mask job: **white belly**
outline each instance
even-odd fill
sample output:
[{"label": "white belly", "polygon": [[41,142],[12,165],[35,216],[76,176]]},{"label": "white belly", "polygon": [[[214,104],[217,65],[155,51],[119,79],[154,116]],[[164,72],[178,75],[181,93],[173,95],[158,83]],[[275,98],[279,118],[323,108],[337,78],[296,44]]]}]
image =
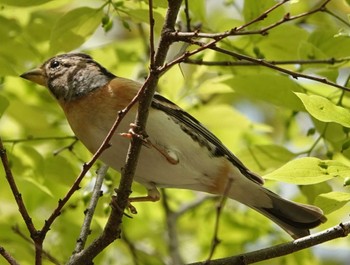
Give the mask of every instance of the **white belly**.
[{"label": "white belly", "polygon": [[[176,123],[163,113],[156,110],[150,115],[147,123],[146,132],[149,137],[149,141],[156,145],[159,145],[167,149],[178,158],[178,164],[170,163],[156,148],[143,146],[139,158],[135,176],[136,181],[148,187],[153,184],[159,187],[169,187],[191,189],[202,191],[207,191],[207,187],[211,184],[220,164],[219,158],[211,157],[208,156],[209,151],[192,140],[190,136],[183,131]],[[120,172],[122,167],[125,165],[126,155],[130,142],[128,138],[122,136],[118,133],[126,133],[130,128],[130,123],[134,122],[134,111],[125,117],[111,140],[111,147],[104,151],[100,158],[105,163]],[[100,120],[89,121],[90,125],[82,131],[78,129],[71,123],[72,128],[78,137],[89,150],[94,153],[99,147],[103,140],[106,136],[110,128],[102,126]],[[101,119],[106,118],[101,115]]]}]

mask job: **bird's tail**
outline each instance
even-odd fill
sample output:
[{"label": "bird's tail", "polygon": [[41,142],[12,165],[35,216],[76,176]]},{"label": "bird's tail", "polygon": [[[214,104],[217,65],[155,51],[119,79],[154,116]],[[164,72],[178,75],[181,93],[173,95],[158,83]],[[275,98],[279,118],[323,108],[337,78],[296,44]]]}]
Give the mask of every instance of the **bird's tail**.
[{"label": "bird's tail", "polygon": [[276,223],[295,239],[306,236],[310,234],[309,229],[316,227],[327,220],[321,209],[315,206],[293,202],[283,198],[260,185],[253,183],[259,188],[254,191],[261,194],[259,195],[255,193],[255,198],[261,198],[261,201],[253,200],[248,201],[241,200],[235,196],[229,196],[233,199],[237,200],[256,210]]},{"label": "bird's tail", "polygon": [[316,227],[327,220],[323,213],[321,209],[315,206],[293,202],[285,199],[274,193],[262,187],[266,192],[267,195],[271,198],[272,204],[271,208],[260,207],[254,208],[259,212],[266,216],[280,226],[294,238],[294,239],[309,235],[310,234],[309,229]]}]

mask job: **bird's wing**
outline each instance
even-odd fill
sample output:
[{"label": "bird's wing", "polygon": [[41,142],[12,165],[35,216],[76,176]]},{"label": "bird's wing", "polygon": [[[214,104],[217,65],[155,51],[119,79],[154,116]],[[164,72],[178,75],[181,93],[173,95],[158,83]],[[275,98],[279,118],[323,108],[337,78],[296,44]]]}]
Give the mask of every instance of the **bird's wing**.
[{"label": "bird's wing", "polygon": [[[233,165],[237,167],[242,174],[251,180],[259,184],[263,184],[264,182],[262,178],[249,170],[241,161],[228,150],[218,138],[207,129],[197,120],[189,114],[170,101],[159,94],[155,94],[153,99],[152,106],[154,108],[162,111],[166,113],[177,123],[182,125],[182,128],[186,133],[190,134],[192,138],[200,142],[200,144],[206,143],[210,143],[212,145],[206,144],[206,145],[213,156],[218,157],[223,156],[227,158]],[[215,146],[213,149],[211,145]],[[192,130],[193,134],[191,134]]]}]

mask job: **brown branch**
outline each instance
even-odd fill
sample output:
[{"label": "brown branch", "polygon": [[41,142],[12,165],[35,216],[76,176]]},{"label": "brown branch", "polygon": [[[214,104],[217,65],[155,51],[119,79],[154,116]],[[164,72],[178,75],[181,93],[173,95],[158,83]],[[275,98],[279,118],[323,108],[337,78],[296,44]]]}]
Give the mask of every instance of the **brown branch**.
[{"label": "brown branch", "polygon": [[327,10],[325,7],[332,0],[327,0],[318,7],[310,11],[302,13],[298,15],[292,16],[288,13],[284,15],[282,19],[270,25],[260,29],[248,31],[248,30],[244,31],[245,28],[252,24],[265,19],[268,15],[270,13],[277,8],[290,0],[283,0],[264,12],[256,18],[249,22],[241,26],[233,28],[229,30],[223,32],[215,33],[202,33],[197,31],[191,32],[175,32],[170,34],[175,40],[173,41],[185,41],[191,39],[201,38],[218,39],[216,38],[222,39],[230,36],[253,35],[259,34],[260,35],[266,35],[268,31],[282,24],[305,17],[318,12],[323,12]]},{"label": "brown branch", "polygon": [[268,17],[268,14],[272,12],[272,11],[276,9],[290,0],[282,0],[281,2],[277,3],[273,6],[265,11],[259,16],[251,21],[241,26],[234,29],[234,32],[238,32],[241,31],[245,28],[255,23],[263,20]]},{"label": "brown branch", "polygon": [[283,68],[270,63],[269,62],[262,59],[258,59],[241,54],[231,51],[226,50],[215,46],[210,46],[209,48],[218,52],[235,57],[239,60],[244,60],[252,62],[278,71],[287,74],[291,76],[295,79],[302,78],[315,81],[335,87],[346,91],[350,91],[350,88],[343,86],[328,80],[326,78],[313,76],[305,74],[300,73]]},{"label": "brown branch", "polygon": [[9,252],[7,252],[5,248],[1,246],[0,247],[0,255],[4,257],[3,258],[9,263],[7,264],[14,265],[19,265],[19,264]]},{"label": "brown branch", "polygon": [[270,30],[286,22],[299,19],[324,10],[326,6],[331,0],[326,0],[317,8],[315,8],[315,9],[298,15],[292,16],[288,13],[279,21],[271,25],[256,31],[251,31],[250,34],[260,34],[264,35]]},{"label": "brown branch", "polygon": [[[344,57],[346,58],[342,58],[336,59],[337,58],[321,59],[299,60],[291,60],[275,61],[277,60],[265,61],[267,62],[274,65],[300,65],[321,64],[328,64],[333,65],[337,63],[341,63],[350,61],[350,57]],[[207,61],[200,59],[191,59],[187,58],[182,61],[183,63],[199,65],[214,66],[261,66],[258,63],[250,61]]]},{"label": "brown branch", "polygon": [[220,259],[212,260],[209,262],[196,262],[187,265],[243,265],[255,263],[265,260],[287,255],[322,243],[342,237],[347,237],[350,232],[350,222],[345,222],[316,234],[308,236],[286,243],[267,248],[230,257]]},{"label": "brown branch", "polygon": [[228,194],[232,185],[233,179],[231,178],[229,178],[225,186],[225,189],[220,201],[219,202],[216,208],[216,215],[214,231],[210,252],[208,258],[206,262],[206,264],[209,264],[212,258],[217,247],[221,241],[220,240],[218,236],[220,219],[222,214],[222,211],[224,207],[227,197]]},{"label": "brown branch", "polygon": [[[14,233],[18,235],[27,242],[35,246],[35,242],[28,237],[22,232],[18,226],[13,226],[12,229],[14,232]],[[53,264],[57,265],[61,265],[61,263],[54,257],[49,253],[43,249],[41,249],[42,255],[49,261]]]},{"label": "brown branch", "polygon": [[150,31],[149,41],[150,45],[150,57],[149,55],[150,61],[150,67],[152,70],[155,66],[155,54],[154,37],[154,31],[155,21],[153,15],[153,0],[149,0],[149,13]]},{"label": "brown branch", "polygon": [[339,16],[333,12],[326,8],[325,7],[322,11],[337,19],[339,21],[346,25],[348,27],[350,27],[350,23]]},{"label": "brown branch", "polygon": [[191,19],[189,9],[189,1],[187,0],[183,1],[185,2],[185,6],[184,10],[186,21],[186,31],[189,32],[190,32],[192,27],[191,26]]},{"label": "brown branch", "polygon": [[217,40],[212,41],[208,43],[203,43],[198,41],[194,41],[190,40],[189,43],[194,44],[201,47],[191,52],[186,52],[186,53],[167,65],[165,67],[170,67],[182,61],[186,60],[191,56],[197,53],[206,49],[210,49],[219,52],[233,57],[239,60],[245,60],[255,64],[267,67],[289,75],[295,79],[302,78],[315,81],[344,90],[345,91],[350,91],[350,88],[343,86],[328,80],[326,78],[308,75],[286,69],[273,64],[271,62],[261,59],[254,58],[246,55],[241,54],[231,51],[215,46],[215,42],[217,42]]},{"label": "brown branch", "polygon": [[14,197],[20,213],[25,223],[30,234],[31,238],[35,239],[37,235],[37,231],[27,210],[23,201],[21,193],[20,193],[12,173],[6,152],[6,150],[3,145],[3,143],[1,137],[0,138],[0,155],[2,163],[5,173],[6,179],[11,189],[12,193]]},{"label": "brown branch", "polygon": [[11,143],[15,144],[23,142],[39,141],[60,140],[64,140],[71,139],[75,140],[78,138],[75,136],[62,136],[44,137],[34,137],[28,136],[27,138],[11,139],[3,139],[2,142],[5,143]]}]

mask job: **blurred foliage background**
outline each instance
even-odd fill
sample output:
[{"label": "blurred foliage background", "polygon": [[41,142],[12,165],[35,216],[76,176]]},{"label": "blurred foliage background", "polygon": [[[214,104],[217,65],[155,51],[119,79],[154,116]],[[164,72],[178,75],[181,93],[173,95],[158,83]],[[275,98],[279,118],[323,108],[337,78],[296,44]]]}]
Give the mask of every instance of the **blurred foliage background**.
[{"label": "blurred foliage background", "polygon": [[[160,79],[158,91],[192,114],[212,131],[252,170],[266,177],[268,187],[292,200],[319,205],[325,212],[329,221],[315,231],[322,230],[349,219],[348,202],[350,198],[348,185],[350,173],[350,131],[349,92],[322,83],[303,79],[297,79],[261,65],[242,65],[232,57],[208,50],[193,57],[194,62],[175,65]],[[50,57],[62,52],[79,51],[88,53],[116,75],[142,81],[148,75],[148,1],[0,0],[0,135],[6,146],[14,176],[35,225],[41,226],[71,185],[85,162],[92,156],[74,137],[59,106],[45,89],[20,79],[20,74],[39,65]],[[95,260],[95,264],[174,264],[178,255],[186,263],[206,259],[209,253],[214,232],[216,199],[203,194],[179,190],[165,190],[162,203],[137,203],[138,214],[124,219],[122,238],[114,243]],[[348,87],[350,48],[349,2],[344,0],[333,0],[320,12],[281,24],[264,34],[254,34],[229,37],[219,43],[220,47],[248,56],[273,62],[287,69],[314,76],[319,76]],[[234,202],[228,201],[220,221],[219,234],[220,242],[214,257],[225,257],[287,241],[290,237],[266,218]],[[277,1],[232,0],[218,1],[193,0],[188,2],[192,27],[208,33],[219,33],[247,23],[274,5]],[[72,198],[52,227],[44,244],[45,250],[62,264],[68,259],[74,249],[94,180],[98,163],[83,182],[82,187]],[[33,245],[26,240],[28,234],[2,170],[0,176],[0,245],[4,247],[22,264],[34,264]],[[347,264],[350,259],[349,240],[345,238],[260,264]],[[247,31],[258,30],[278,22],[287,14],[291,16],[312,11],[325,1],[295,0],[284,4],[269,14],[268,18],[248,26]],[[119,180],[119,173],[110,170],[103,186],[104,194],[99,203],[92,226],[91,241],[101,230],[108,216],[110,197]],[[155,32],[158,39],[162,27],[167,5],[166,1],[156,0],[154,4]],[[175,57],[186,49],[191,50],[195,48],[182,43],[175,43],[167,59]],[[183,31],[187,28],[184,7],[179,16],[178,29]],[[133,194],[145,194],[144,188],[135,183]],[[223,66],[224,62],[230,62],[237,65]],[[214,62],[213,66],[205,65],[207,61]],[[169,220],[174,221],[169,228]],[[53,264],[46,259],[45,264]]]}]

